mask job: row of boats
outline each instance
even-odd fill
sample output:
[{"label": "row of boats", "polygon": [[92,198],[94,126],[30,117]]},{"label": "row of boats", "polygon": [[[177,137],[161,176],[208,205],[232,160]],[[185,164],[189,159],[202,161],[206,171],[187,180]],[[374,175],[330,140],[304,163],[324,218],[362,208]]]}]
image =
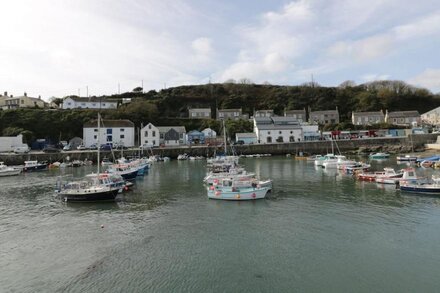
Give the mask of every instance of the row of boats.
[{"label": "row of boats", "polygon": [[207,188],[207,194],[209,199],[234,200],[238,201],[262,199],[271,193],[273,184],[271,180],[260,180],[255,173],[246,171],[243,167],[238,164],[239,156],[219,156],[208,160],[207,161],[207,174],[203,181]]}]

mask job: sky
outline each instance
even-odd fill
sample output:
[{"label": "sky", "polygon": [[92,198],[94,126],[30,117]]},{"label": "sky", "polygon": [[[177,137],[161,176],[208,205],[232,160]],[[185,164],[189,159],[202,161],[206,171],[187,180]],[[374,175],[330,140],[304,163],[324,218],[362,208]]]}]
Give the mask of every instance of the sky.
[{"label": "sky", "polygon": [[266,83],[284,85],[298,85],[312,80],[324,86],[336,86],[347,80],[353,80],[358,84],[375,80],[402,80],[414,85],[427,88],[434,93],[440,93],[440,7],[437,0],[299,0],[295,1],[281,0],[236,0],[232,1],[196,0],[16,0],[0,2],[0,94],[7,90],[9,94],[36,96],[40,95],[45,99],[70,95],[99,95],[130,91],[143,83],[145,91],[189,84],[221,83],[230,80],[250,79],[253,83]]}]

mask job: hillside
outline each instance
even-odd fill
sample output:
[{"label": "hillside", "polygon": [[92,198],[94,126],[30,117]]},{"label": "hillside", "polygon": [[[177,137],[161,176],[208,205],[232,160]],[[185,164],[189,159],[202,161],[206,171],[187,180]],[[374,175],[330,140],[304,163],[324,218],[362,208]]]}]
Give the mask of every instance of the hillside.
[{"label": "hillside", "polygon": [[[131,98],[132,102],[128,104],[123,104],[116,110],[102,110],[102,116],[107,119],[130,119],[138,127],[149,122],[158,125],[184,125],[188,130],[209,127],[219,130],[220,126],[216,120],[192,120],[187,118],[188,108],[211,108],[214,114],[216,108],[242,108],[244,113],[252,114],[254,110],[265,109],[273,109],[278,116],[283,114],[284,109],[300,109],[325,110],[338,108],[343,127],[349,123],[352,111],[399,110],[418,110],[420,114],[440,106],[440,96],[432,94],[428,90],[414,87],[399,81],[378,81],[357,86],[347,82],[338,87],[323,87],[316,84],[307,84],[299,86],[261,85],[245,83],[232,83],[183,86],[165,89],[158,92],[154,91],[143,93],[139,91],[105,97],[120,101],[124,98]],[[49,138],[53,140],[68,139],[74,136],[82,136],[82,124],[96,118],[96,111],[84,109],[66,110],[20,109],[0,111],[0,132],[4,135],[15,135],[22,132],[28,141],[38,138]],[[239,131],[252,131],[252,124],[246,121],[228,123],[229,133],[233,134]]]}]

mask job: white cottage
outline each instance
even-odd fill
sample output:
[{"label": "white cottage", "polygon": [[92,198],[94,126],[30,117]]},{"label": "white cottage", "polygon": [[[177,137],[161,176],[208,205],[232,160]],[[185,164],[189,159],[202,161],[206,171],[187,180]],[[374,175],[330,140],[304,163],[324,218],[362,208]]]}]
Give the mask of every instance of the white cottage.
[{"label": "white cottage", "polygon": [[160,145],[160,136],[159,129],[151,123],[148,123],[146,126],[141,129],[141,145],[151,147],[156,147]]},{"label": "white cottage", "polygon": [[70,96],[63,99],[62,109],[66,109],[82,108],[87,109],[116,109],[117,107],[117,101],[115,100],[111,100],[106,98],[98,97],[84,97]]},{"label": "white cottage", "polygon": [[132,121],[126,120],[102,120],[100,127],[100,131],[98,131],[98,125],[97,121],[92,121],[84,124],[83,129],[83,139],[85,147],[89,147],[93,144],[97,143],[98,137],[99,134],[99,144],[121,144],[127,147],[133,147],[135,143],[134,132],[134,125]]}]

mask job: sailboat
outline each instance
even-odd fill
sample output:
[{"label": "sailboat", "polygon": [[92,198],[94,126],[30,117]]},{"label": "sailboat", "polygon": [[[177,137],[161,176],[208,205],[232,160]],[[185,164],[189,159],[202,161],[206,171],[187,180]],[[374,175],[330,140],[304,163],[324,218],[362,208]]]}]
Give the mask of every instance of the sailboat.
[{"label": "sailboat", "polygon": [[[56,191],[60,197],[62,199],[67,202],[85,202],[108,201],[114,201],[121,188],[115,181],[106,174],[100,174],[100,151],[98,147],[97,152],[97,173],[86,176],[81,180],[69,182],[62,185],[60,179],[57,183]],[[99,146],[100,122],[101,118],[98,112],[98,144]]]}]

